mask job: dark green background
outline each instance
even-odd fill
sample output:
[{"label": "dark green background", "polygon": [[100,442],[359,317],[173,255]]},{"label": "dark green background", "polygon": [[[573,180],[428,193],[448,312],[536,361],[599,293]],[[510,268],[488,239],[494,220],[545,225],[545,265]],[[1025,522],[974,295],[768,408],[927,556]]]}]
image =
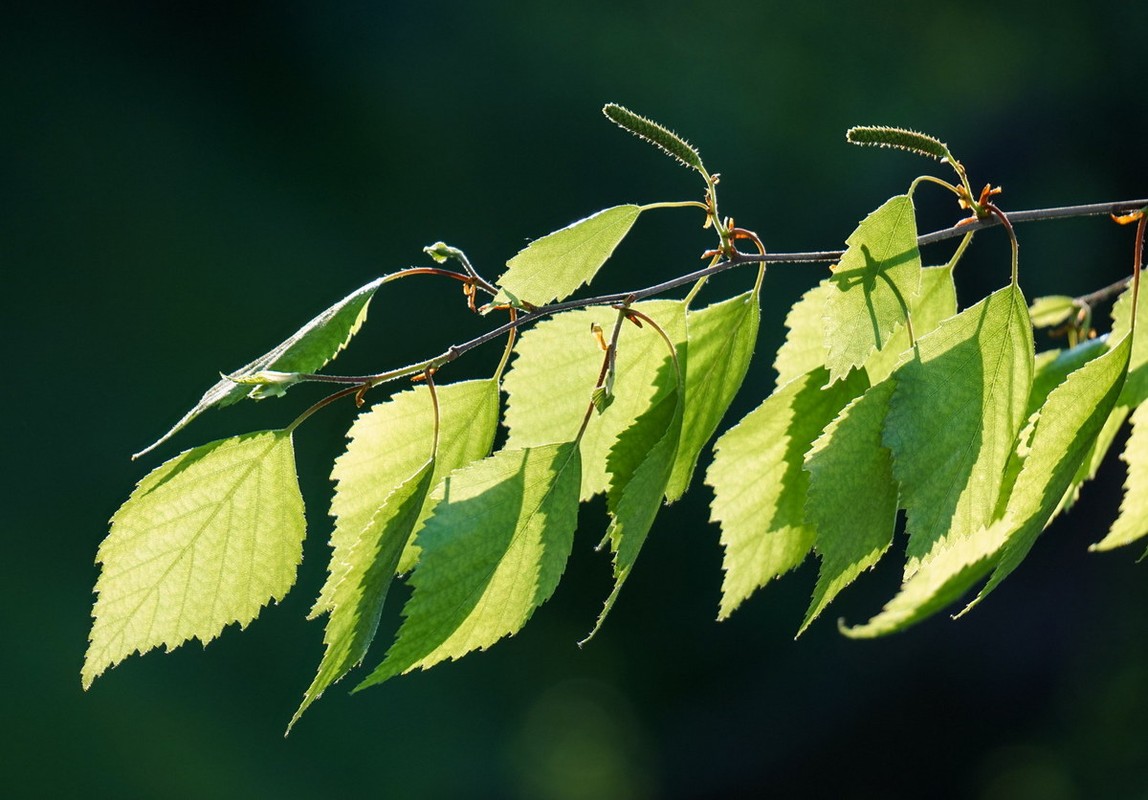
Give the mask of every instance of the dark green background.
[{"label": "dark green background", "polygon": [[[847,147],[842,132],[852,124],[898,124],[937,133],[962,157],[976,184],[1003,183],[1006,210],[1148,196],[1143,56],[1148,4],[683,2],[318,3],[97,5],[7,10],[0,26],[0,262],[3,266],[5,517],[2,563],[3,794],[12,796],[219,797],[875,797],[1078,798],[1148,796],[1148,577],[1135,552],[1087,555],[1114,515],[1123,473],[1114,458],[1077,508],[1046,535],[1024,567],[975,613],[955,624],[942,617],[886,641],[851,643],[835,633],[834,616],[864,620],[896,589],[896,563],[870,574],[800,641],[792,641],[816,575],[812,563],[751,599],[728,623],[714,623],[721,577],[717,527],[708,524],[705,486],[663,515],[605,631],[584,651],[574,645],[589,629],[609,586],[608,558],[591,552],[606,522],[601,504],[588,505],[564,585],[521,635],[483,653],[349,697],[340,683],[285,741],[281,734],[321,655],[321,625],[302,620],[323,579],[329,468],[352,412],[338,407],[309,422],[297,439],[311,531],[296,591],[241,634],[232,628],[210,646],[129,659],[82,693],[79,678],[96,570],[92,562],[108,518],[145,471],[179,450],[222,435],[285,424],[316,395],[306,386],[282,400],[210,414],[154,458],[132,464],[127,455],[160,434],[217,376],[267,349],[323,307],[376,275],[425,260],[420,247],[441,238],[462,248],[490,276],[526,241],[606,205],[697,197],[695,177],[606,123],[598,108],[613,99],[677,128],[722,176],[722,207],[778,251],[836,247],[864,215],[930,165],[903,154]],[[382,290],[366,330],[337,366],[343,372],[380,369],[428,355],[483,330],[464,310],[456,288],[427,281]],[[1131,233],[1096,219],[1022,227],[1022,285],[1028,295],[1086,292],[1126,271]],[[645,216],[595,288],[632,289],[693,268],[710,241],[689,211]],[[744,413],[769,390],[785,310],[823,267],[774,267],[767,276],[762,337],[752,372],[731,415]],[[1007,281],[1007,243],[994,231],[979,238],[959,276],[965,300]],[[949,199],[922,189],[922,227],[945,226],[956,218]],[[457,378],[489,370],[494,350],[450,368]],[[715,280],[711,298],[740,290],[748,274]],[[380,633],[393,632],[403,594],[396,592]]]}]

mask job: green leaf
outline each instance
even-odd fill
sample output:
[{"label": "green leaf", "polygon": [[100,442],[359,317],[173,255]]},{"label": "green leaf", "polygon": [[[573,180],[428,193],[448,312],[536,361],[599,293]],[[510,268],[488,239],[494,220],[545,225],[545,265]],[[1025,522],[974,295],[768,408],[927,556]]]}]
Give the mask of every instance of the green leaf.
[{"label": "green leaf", "polygon": [[982,600],[1020,564],[1053,516],[1110,417],[1126,379],[1132,345],[1131,337],[1123,337],[1108,353],[1087,363],[1050,394],[1035,429],[1031,449],[1011,494],[1004,515],[993,527],[1004,529],[1005,541],[1000,558],[989,581],[969,608]]},{"label": "green leaf", "polygon": [[[921,290],[911,309],[913,331],[917,338],[923,337],[937,328],[943,321],[956,315],[958,310],[952,265],[924,268],[921,272]],[[891,374],[911,346],[908,326],[901,326],[894,331],[882,349],[871,354],[865,363],[865,369],[875,386]]]},{"label": "green leaf", "polygon": [[920,621],[960,598],[990,571],[994,573],[974,603],[979,602],[1018,565],[1046,525],[1113,408],[1121,389],[1130,351],[1126,336],[1112,351],[1083,365],[1050,394],[1042,409],[1032,437],[1031,447],[1001,517],[970,536],[946,539],[878,615],[864,625],[844,630],[850,637],[867,638],[895,632]]},{"label": "green leaf", "polygon": [[814,541],[814,533],[804,519],[809,474],[803,470],[803,457],[813,441],[850,400],[869,386],[864,373],[859,371],[823,390],[829,374],[822,367],[774,391],[762,404],[716,441],[714,459],[706,473],[706,483],[715,489],[710,518],[721,524],[721,540],[725,550],[723,591],[719,619],[727,618],[747,597],[770,580],[801,564]]},{"label": "green leaf", "polygon": [[1133,411],[1131,417],[1131,433],[1121,457],[1128,467],[1119,514],[1106,536],[1090,549],[1101,551],[1108,550],[1137,541],[1148,534],[1148,404],[1142,404]]},{"label": "green leaf", "polygon": [[883,441],[893,455],[893,473],[901,489],[901,502],[907,513],[907,578],[942,540],[965,538],[991,521],[1014,442],[1026,418],[1026,405],[1032,380],[1034,354],[1026,303],[1016,285],[1009,285],[947,321],[919,340],[917,353],[898,369]]},{"label": "green leaf", "polygon": [[1077,306],[1073,298],[1066,296],[1057,295],[1037,298],[1029,308],[1029,314],[1032,325],[1037,328],[1046,328],[1058,326],[1066,322],[1076,314]]},{"label": "green leaf", "polygon": [[898,487],[893,479],[891,455],[881,442],[882,428],[893,390],[893,381],[885,380],[850,402],[825,429],[805,457],[805,469],[810,475],[805,510],[807,522],[816,532],[814,547],[821,557],[820,576],[799,635],[816,618],[841,590],[878,561],[892,543],[897,513]]},{"label": "green leaf", "polygon": [[360,689],[417,668],[425,669],[446,659],[456,659],[471,651],[486,648],[504,636],[515,634],[556,588],[571,549],[577,513],[581,465],[576,442],[519,450],[503,450],[476,464],[451,474],[434,492],[440,499],[417,540],[423,554],[410,579],[414,591],[404,610],[405,618],[395,643],[380,666],[356,688]]},{"label": "green leaf", "polygon": [[383,277],[370,282],[322,312],[271,351],[224,377],[207,391],[196,405],[157,441],[132,457],[136,459],[161,445],[206,410],[215,406],[226,407],[248,396],[257,399],[268,396],[283,394],[294,380],[276,382],[255,377],[261,373],[266,377],[275,374],[314,373],[331,361],[347,344],[365,320],[369,303],[375,292],[387,278]]},{"label": "green leaf", "polygon": [[892,333],[903,324],[919,293],[922,268],[917,243],[917,230],[912,199],[906,195],[899,195],[889,200],[863,220],[847,240],[848,247],[840,262],[834,266],[830,281],[834,290],[828,293],[823,333],[831,382],[839,380],[855,367],[863,365],[875,349],[883,349]]},{"label": "green leaf", "polygon": [[757,338],[760,315],[759,301],[756,292],[751,291],[699,310],[689,312],[686,318],[687,336],[683,417],[680,441],[666,492],[667,499],[672,503],[680,498],[688,488],[701,450],[711,438],[741,385],[747,372]]},{"label": "green leaf", "polygon": [[329,687],[362,661],[376,633],[385,599],[396,570],[400,555],[410,537],[431,486],[434,465],[428,461],[406,481],[393,491],[364,528],[346,556],[346,568],[341,570],[342,578],[333,589],[330,598],[330,615],[324,635],[326,649],[316,675],[288,727],[288,732],[312,703]]},{"label": "green leaf", "polygon": [[111,520],[111,532],[98,549],[97,562],[101,565],[89,647],[82,672],[85,689],[106,668],[133,654],[164,645],[171,650],[194,636],[206,644],[234,621],[245,627],[268,601],[281,599],[293,584],[302,549],[305,526],[303,504],[298,485],[290,434],[284,431],[265,431],[213,442],[182,453],[149,473]]},{"label": "green leaf", "polygon": [[[488,379],[441,385],[436,388],[440,410],[439,453],[432,452],[434,437],[434,409],[428,387],[422,386],[401,392],[358,416],[348,433],[350,441],[345,452],[336,459],[331,476],[336,485],[330,512],[336,523],[330,541],[332,553],[327,579],[310,613],[311,619],[330,609],[335,588],[343,579],[350,563],[350,553],[387,499],[433,458],[432,486],[455,469],[488,456],[496,432],[499,410],[498,383]],[[398,570],[410,569],[418,554],[410,545]],[[430,511],[429,497],[420,513],[415,529],[420,528]]]},{"label": "green leaf", "polygon": [[[661,505],[674,464],[682,427],[682,412],[680,378],[674,375],[674,391],[660,397],[619,437],[608,458],[607,469],[611,482],[607,497],[607,505],[611,520],[606,536],[614,555],[614,587],[606,601],[593,630],[581,644],[593,637],[604,623],[633,567]],[[676,374],[675,364],[667,359],[663,371]]]},{"label": "green leaf", "polygon": [[[593,308],[560,313],[540,322],[524,333],[515,348],[515,357],[502,383],[508,396],[504,421],[509,430],[506,448],[522,448],[572,440],[577,434],[596,385],[605,355],[591,331],[593,324],[612,332],[618,312],[607,308]],[[667,360],[665,343],[655,332],[637,329],[627,321],[619,337],[612,402],[600,413],[594,413],[581,440],[583,500],[608,489],[607,459],[620,434],[654,403],[655,398],[673,390],[673,376],[661,369]],[[680,361],[687,369],[685,305],[679,301],[660,300],[637,303],[633,307],[655,320],[677,346]]]},{"label": "green leaf", "polygon": [[565,298],[590,281],[628,233],[641,212],[638,205],[628,204],[605,209],[534,241],[507,262],[507,270],[498,281],[498,286],[517,298],[535,305],[541,305]]},{"label": "green leaf", "polygon": [[[1128,375],[1119,404],[1131,408],[1135,408],[1148,399],[1148,336],[1133,336]],[[1131,334],[1132,288],[1128,287],[1119,297],[1113,307],[1112,314],[1112,328],[1108,338],[1114,342],[1127,334]],[[1148,292],[1141,292],[1137,304],[1137,315],[1140,320],[1148,319]]]},{"label": "green leaf", "polygon": [[777,373],[776,387],[781,387],[825,364],[826,350],[823,339],[824,319],[830,294],[836,290],[830,279],[825,279],[807,291],[790,309],[785,319],[786,339],[775,355],[774,368]]}]

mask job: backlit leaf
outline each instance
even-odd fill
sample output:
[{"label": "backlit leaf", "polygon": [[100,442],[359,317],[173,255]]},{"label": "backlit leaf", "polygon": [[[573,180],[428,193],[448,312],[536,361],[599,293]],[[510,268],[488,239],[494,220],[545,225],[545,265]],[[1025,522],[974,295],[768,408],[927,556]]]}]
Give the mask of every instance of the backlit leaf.
[{"label": "backlit leaf", "polygon": [[[1140,335],[1133,337],[1128,375],[1119,404],[1131,408],[1135,408],[1148,399],[1148,336]],[[1132,291],[1131,286],[1120,295],[1112,309],[1112,328],[1109,337],[1113,342],[1131,331]],[[1148,319],[1148,292],[1141,290],[1138,301],[1137,315],[1140,320]]]},{"label": "backlit leaf", "polygon": [[207,644],[233,621],[245,627],[268,601],[281,599],[291,587],[302,552],[305,523],[290,434],[283,431],[265,431],[213,442],[182,453],[148,474],[112,518],[111,531],[98,550],[97,561],[101,566],[89,646],[82,673],[85,688],[106,668],[133,654],[164,645],[170,650],[194,637]]},{"label": "backlit leaf", "polygon": [[776,387],[780,387],[824,365],[826,360],[826,347],[823,339],[824,321],[829,295],[837,290],[829,279],[825,279],[805,292],[799,300],[790,308],[785,319],[786,339],[775,355],[774,368],[777,373]]},{"label": "backlit leaf", "polygon": [[810,476],[805,510],[807,522],[816,532],[814,547],[821,557],[820,576],[801,631],[814,620],[844,587],[877,562],[892,542],[896,520],[898,491],[892,475],[891,454],[881,443],[881,432],[893,388],[892,380],[885,380],[852,401],[825,429],[805,457],[805,468]]},{"label": "backlit leaf", "polygon": [[487,459],[451,474],[434,490],[439,500],[417,539],[423,553],[410,579],[414,591],[404,610],[405,620],[385,660],[358,688],[375,684],[401,673],[430,666],[488,646],[521,629],[536,608],[551,596],[559,581],[571,549],[579,499],[580,465],[577,442],[519,450],[502,450]]},{"label": "backlit leaf", "polygon": [[1131,414],[1132,430],[1121,457],[1128,467],[1119,515],[1104,538],[1093,546],[1093,550],[1108,550],[1137,541],[1148,534],[1148,404],[1141,404]]},{"label": "backlit leaf", "polygon": [[[502,383],[508,396],[504,421],[509,430],[506,448],[522,448],[573,440],[592,397],[605,356],[592,332],[592,325],[599,325],[609,338],[619,312],[606,308],[590,308],[558,314],[533,326],[523,334],[515,348],[516,355]],[[655,398],[673,390],[674,378],[661,368],[668,358],[665,343],[654,331],[640,330],[627,321],[619,335],[613,401],[600,413],[594,412],[580,443],[582,458],[582,499],[607,490],[609,481],[606,471],[607,458],[619,435],[650,407]],[[685,306],[679,301],[660,300],[636,303],[633,307],[655,320],[676,344],[682,368],[687,368]]]},{"label": "backlit leaf", "polygon": [[[640,550],[660,508],[673,467],[682,427],[682,415],[680,385],[674,376],[674,390],[661,396],[619,437],[608,458],[607,467],[611,482],[607,497],[607,506],[611,519],[606,538],[614,554],[614,587],[606,601],[593,630],[587,640],[597,633],[614,604],[637,559]],[[667,359],[663,371],[675,373],[673,362]]]},{"label": "backlit leaf", "polygon": [[1033,327],[1040,328],[1053,327],[1058,326],[1066,322],[1076,314],[1077,307],[1073,298],[1066,296],[1057,295],[1036,298],[1028,310]]},{"label": "backlit leaf", "polygon": [[290,383],[283,379],[278,391],[267,391],[266,382],[261,380],[252,385],[250,379],[262,372],[271,373],[314,373],[331,361],[347,344],[365,320],[369,303],[375,292],[386,279],[381,277],[365,285],[322,312],[271,351],[224,377],[207,391],[196,405],[157,441],[132,457],[137,458],[151,451],[169,439],[207,409],[216,406],[228,406],[248,395],[256,399],[284,392]]},{"label": "backlit leaf", "polygon": [[[497,384],[492,380],[475,380],[437,386],[440,414],[439,451],[433,454],[434,411],[429,391],[425,385],[399,393],[358,416],[348,433],[350,441],[345,452],[336,459],[331,476],[336,484],[330,512],[336,523],[330,539],[332,551],[328,577],[310,614],[313,618],[330,609],[332,594],[349,566],[349,554],[388,497],[434,457],[432,486],[453,470],[488,456],[496,431],[499,408]],[[410,568],[418,555],[409,545],[400,572]],[[429,497],[419,515],[416,532],[430,512]]]},{"label": "backlit leaf", "polygon": [[672,474],[666,492],[667,499],[672,502],[680,498],[687,490],[701,450],[711,438],[742,383],[748,368],[756,342],[760,315],[758,296],[751,291],[695,311],[691,310],[686,317],[688,344],[686,349],[684,406],[681,434]]},{"label": "backlit leaf", "polygon": [[883,441],[893,455],[893,473],[901,489],[901,503],[907,512],[908,546],[906,572],[907,577],[941,540],[966,537],[990,523],[1013,445],[1024,422],[1033,369],[1033,346],[1026,304],[1018,288],[1010,284],[940,325],[937,329],[919,340],[917,352],[898,369]]},{"label": "backlit leaf", "polygon": [[969,536],[946,538],[878,615],[864,625],[844,630],[848,636],[863,638],[892,633],[920,621],[955,602],[987,574],[993,574],[974,604],[982,599],[1019,564],[1047,524],[1114,405],[1122,387],[1130,349],[1126,336],[1112,351],[1085,364],[1051,392],[1040,413],[1032,438],[1031,447],[1001,517]]},{"label": "backlit leaf", "polygon": [[[957,302],[952,265],[923,268],[921,274],[921,290],[911,309],[913,333],[918,339],[933,331],[945,320],[957,314]],[[881,350],[873,352],[864,364],[871,382],[876,385],[890,375],[911,346],[908,326],[901,326],[893,332]]]},{"label": "backlit leaf", "polygon": [[803,470],[803,458],[813,441],[851,399],[865,390],[868,384],[863,372],[856,372],[825,390],[829,372],[820,368],[781,387],[715,442],[715,457],[706,474],[706,483],[715,489],[710,518],[721,524],[721,540],[725,549],[722,597],[719,619],[727,618],[740,603],[770,580],[801,564],[813,543],[814,531],[804,521],[809,474]]},{"label": "backlit leaf", "polygon": [[847,250],[839,263],[834,266],[830,280],[833,290],[828,293],[823,331],[831,382],[839,380],[852,368],[863,365],[873,350],[884,348],[894,330],[902,326],[920,291],[921,262],[916,240],[917,230],[912,199],[906,195],[899,195],[889,200],[863,220],[847,240]]},{"label": "backlit leaf", "polygon": [[507,262],[507,269],[497,282],[499,287],[520,300],[539,305],[566,298],[584,284],[589,283],[617,246],[626,236],[641,212],[639,205],[627,204],[606,209],[533,241]]},{"label": "backlit leaf", "polygon": [[362,661],[376,633],[385,599],[402,552],[411,535],[430,488],[434,470],[432,462],[427,462],[406,481],[394,490],[359,534],[359,538],[345,555],[346,566],[329,599],[330,614],[324,636],[325,652],[316,675],[291,721],[288,730],[326,689]]}]

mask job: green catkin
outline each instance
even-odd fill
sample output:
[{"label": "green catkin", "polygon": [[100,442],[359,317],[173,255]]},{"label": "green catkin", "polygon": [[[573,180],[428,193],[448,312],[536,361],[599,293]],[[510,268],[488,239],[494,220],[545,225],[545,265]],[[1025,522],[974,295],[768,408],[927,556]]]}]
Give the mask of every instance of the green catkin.
[{"label": "green catkin", "polygon": [[707,174],[702,163],[699,153],[694,147],[671,131],[657,123],[634,113],[619,105],[611,103],[604,106],[603,112],[611,121],[640,138],[654,145],[686,166],[697,170],[704,175]]},{"label": "green catkin", "polygon": [[942,161],[951,161],[952,159],[946,144],[935,138],[921,133],[905,129],[890,127],[858,126],[849,129],[846,134],[847,141],[856,145],[887,147],[904,150]]}]

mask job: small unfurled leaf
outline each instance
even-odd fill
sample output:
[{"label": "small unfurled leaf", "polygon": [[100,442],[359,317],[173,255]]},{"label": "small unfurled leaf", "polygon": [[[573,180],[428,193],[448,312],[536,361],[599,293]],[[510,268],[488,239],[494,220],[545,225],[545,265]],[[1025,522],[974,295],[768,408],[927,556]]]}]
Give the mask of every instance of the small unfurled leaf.
[{"label": "small unfurled leaf", "polygon": [[901,503],[907,512],[907,578],[941,541],[971,535],[991,521],[1014,442],[1027,417],[1025,411],[1032,379],[1034,354],[1026,303],[1016,285],[1007,286],[940,325],[935,331],[919,339],[917,352],[894,373],[896,382],[882,439],[893,455],[893,471],[901,492]]},{"label": "small unfurled leaf", "polygon": [[917,230],[912,199],[906,195],[899,195],[889,200],[863,220],[847,240],[848,247],[840,262],[834,266],[825,309],[823,336],[831,382],[841,379],[853,368],[863,365],[873,351],[883,349],[894,331],[903,324],[919,293],[922,267],[917,244]]},{"label": "small unfurled leaf", "polygon": [[803,458],[813,441],[850,400],[869,386],[864,373],[859,371],[823,390],[829,374],[820,368],[776,390],[763,403],[717,440],[714,459],[706,474],[706,483],[715,489],[710,517],[721,525],[721,540],[725,549],[722,597],[719,619],[727,618],[744,600],[770,580],[802,563],[814,540],[814,530],[806,524],[805,511],[809,474],[803,470]]},{"label": "small unfurled leaf", "polygon": [[499,287],[512,296],[535,305],[541,305],[566,298],[584,284],[589,283],[630,230],[641,212],[639,205],[627,204],[606,209],[533,241],[507,262],[508,269],[497,281]]},{"label": "small unfurled leaf", "polygon": [[1033,326],[1037,328],[1055,327],[1063,324],[1071,319],[1077,312],[1078,308],[1073,298],[1066,296],[1055,295],[1036,298],[1029,309],[1029,315]]},{"label": "small unfurled leaf", "polygon": [[686,317],[687,338],[683,416],[681,434],[671,476],[666,491],[667,500],[673,502],[680,498],[688,487],[701,451],[712,436],[744,380],[756,343],[760,314],[758,295],[751,291],[696,311],[691,310]]},{"label": "small unfurled leaf", "polygon": [[885,380],[849,403],[814,443],[805,457],[805,469],[810,475],[805,511],[807,522],[815,531],[814,547],[821,557],[820,575],[806,618],[801,627],[802,631],[816,618],[841,590],[878,561],[891,544],[896,521],[898,489],[892,475],[891,454],[881,443],[881,432],[893,388],[892,380]]},{"label": "small unfurled leaf", "polygon": [[[502,383],[508,396],[504,421],[509,430],[507,449],[533,447],[575,438],[592,397],[605,356],[592,332],[592,324],[612,332],[618,312],[608,308],[592,308],[561,313],[542,321],[525,332],[515,347],[515,356]],[[662,368],[669,361],[666,345],[657,332],[626,323],[620,335],[616,356],[613,401],[600,412],[593,415],[581,439],[582,469],[582,500],[607,490],[609,481],[606,470],[607,459],[620,434],[653,404],[654,399],[673,390],[674,378]],[[660,300],[635,303],[634,308],[655,320],[677,346],[680,366],[687,370],[685,305],[679,301]]]},{"label": "small unfurled leaf", "polygon": [[617,104],[611,103],[604,106],[603,113],[614,123],[660,149],[686,166],[694,169],[705,175],[706,173],[697,149],[676,134],[656,122],[641,116]]},{"label": "small unfurled leaf", "polygon": [[321,313],[268,353],[224,377],[207,391],[196,405],[156,442],[133,456],[137,458],[151,451],[169,439],[207,409],[217,406],[228,406],[248,396],[257,399],[271,395],[281,395],[296,379],[269,389],[269,381],[257,379],[258,375],[314,373],[331,361],[347,344],[365,320],[369,303],[378,287],[385,281],[385,276],[368,283]]},{"label": "small unfurled leaf", "polygon": [[189,450],[161,465],[146,476],[112,518],[111,531],[98,550],[97,561],[101,566],[89,646],[82,673],[85,688],[106,669],[136,651],[142,653],[164,644],[170,650],[195,637],[207,644],[231,622],[246,626],[269,601],[283,598],[293,583],[302,552],[305,523],[290,434],[283,431],[265,431],[222,440]]},{"label": "small unfurled leaf", "polygon": [[[453,470],[488,456],[496,433],[499,410],[498,387],[494,380],[477,380],[441,385],[436,388],[440,412],[439,449],[434,454],[434,408],[428,387],[422,386],[399,393],[358,415],[348,434],[350,441],[345,452],[336,459],[331,476],[336,485],[330,512],[336,523],[330,539],[332,551],[328,577],[310,614],[311,619],[329,610],[335,590],[349,568],[351,552],[388,498],[433,458],[432,486]],[[418,555],[408,543],[399,571],[410,569]],[[429,498],[422,509],[415,530],[424,522],[430,511]]]},{"label": "small unfurled leaf", "polygon": [[[681,384],[678,375],[667,379],[673,387],[673,391],[662,395],[619,436],[607,459],[607,471],[610,478],[607,505],[611,520],[606,537],[614,554],[614,586],[587,641],[597,633],[613,606],[636,561],[641,548],[660,508],[673,467],[682,427]],[[674,373],[674,363],[668,360],[662,368],[668,373]]]},{"label": "small unfurled leaf", "polygon": [[288,731],[307,709],[329,687],[362,661],[376,633],[384,602],[402,552],[411,535],[430,488],[434,470],[432,462],[427,462],[389,495],[367,525],[360,531],[359,538],[345,555],[346,564],[330,598],[330,615],[324,635],[325,652],[315,677],[290,723]]},{"label": "small unfurled leaf", "polygon": [[1115,404],[1124,379],[1130,348],[1127,336],[1110,352],[1085,364],[1048,395],[1033,432],[1031,446],[1002,514],[971,536],[945,538],[884,609],[866,624],[843,631],[849,636],[861,639],[896,632],[924,619],[959,599],[987,574],[993,573],[974,604],[984,598],[1019,564],[1047,524]]},{"label": "small unfurled leaf", "polygon": [[404,609],[404,621],[386,659],[358,688],[379,683],[395,675],[463,656],[519,631],[537,607],[549,598],[559,582],[571,549],[579,502],[580,460],[576,442],[518,450],[505,450],[448,476],[434,491],[438,502],[417,539],[423,553],[411,577],[414,592]]},{"label": "small unfurled leaf", "polygon": [[1133,411],[1131,417],[1131,432],[1121,457],[1128,467],[1119,515],[1104,538],[1093,546],[1094,550],[1108,550],[1137,541],[1148,535],[1148,404],[1142,404]]}]

